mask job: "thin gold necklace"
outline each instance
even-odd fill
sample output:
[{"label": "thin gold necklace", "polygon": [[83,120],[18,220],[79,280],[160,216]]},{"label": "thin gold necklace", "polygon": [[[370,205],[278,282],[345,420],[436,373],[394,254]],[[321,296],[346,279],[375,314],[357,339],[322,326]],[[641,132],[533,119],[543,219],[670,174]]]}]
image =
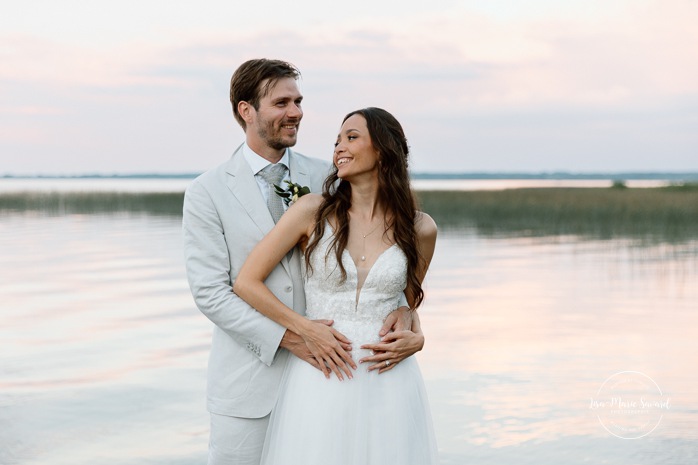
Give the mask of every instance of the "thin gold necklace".
[{"label": "thin gold necklace", "polygon": [[[362,250],[362,254],[360,258],[361,262],[366,260],[365,251],[365,241],[366,237],[370,235],[377,230],[381,223],[380,223],[369,232],[365,234],[362,234],[363,240]],[[383,225],[385,224],[383,221]]]}]

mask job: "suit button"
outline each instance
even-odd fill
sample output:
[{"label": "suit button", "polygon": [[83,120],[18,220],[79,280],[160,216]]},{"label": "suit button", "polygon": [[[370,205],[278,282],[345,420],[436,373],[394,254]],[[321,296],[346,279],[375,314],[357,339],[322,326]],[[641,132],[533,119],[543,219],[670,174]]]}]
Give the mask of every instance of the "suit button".
[{"label": "suit button", "polygon": [[286,292],[288,293],[292,292],[293,289],[292,286],[287,286],[285,289]]}]

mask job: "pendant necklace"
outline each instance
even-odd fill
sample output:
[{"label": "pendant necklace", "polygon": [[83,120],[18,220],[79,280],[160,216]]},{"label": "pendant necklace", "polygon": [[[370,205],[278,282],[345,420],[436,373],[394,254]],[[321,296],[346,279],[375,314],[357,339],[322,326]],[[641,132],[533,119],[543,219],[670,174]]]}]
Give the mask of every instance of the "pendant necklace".
[{"label": "pendant necklace", "polygon": [[[362,254],[360,258],[361,262],[366,260],[365,251],[365,243],[366,237],[370,235],[377,230],[380,225],[380,223],[369,232],[365,234],[362,234],[363,239]],[[385,224],[384,221],[383,224]]]}]

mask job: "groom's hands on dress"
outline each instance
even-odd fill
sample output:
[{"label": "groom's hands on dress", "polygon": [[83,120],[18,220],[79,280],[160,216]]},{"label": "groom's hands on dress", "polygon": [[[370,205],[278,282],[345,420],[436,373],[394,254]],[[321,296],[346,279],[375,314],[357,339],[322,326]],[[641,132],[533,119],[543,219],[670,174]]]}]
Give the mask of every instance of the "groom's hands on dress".
[{"label": "groom's hands on dress", "polygon": [[389,314],[379,332],[379,336],[382,337],[392,331],[411,330],[413,313],[407,306],[401,306]]}]

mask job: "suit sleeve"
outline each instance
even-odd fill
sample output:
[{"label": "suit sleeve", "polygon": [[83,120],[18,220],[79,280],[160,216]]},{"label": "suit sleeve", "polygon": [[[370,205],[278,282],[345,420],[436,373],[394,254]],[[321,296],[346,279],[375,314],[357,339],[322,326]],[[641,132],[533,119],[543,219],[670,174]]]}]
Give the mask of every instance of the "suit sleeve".
[{"label": "suit sleeve", "polygon": [[191,291],[197,306],[203,314],[240,344],[252,352],[266,365],[271,365],[286,329],[282,326],[260,314],[232,291],[229,254],[221,221],[217,210],[208,192],[200,182],[194,181],[187,190],[185,194],[183,210],[183,241],[186,270]]}]

